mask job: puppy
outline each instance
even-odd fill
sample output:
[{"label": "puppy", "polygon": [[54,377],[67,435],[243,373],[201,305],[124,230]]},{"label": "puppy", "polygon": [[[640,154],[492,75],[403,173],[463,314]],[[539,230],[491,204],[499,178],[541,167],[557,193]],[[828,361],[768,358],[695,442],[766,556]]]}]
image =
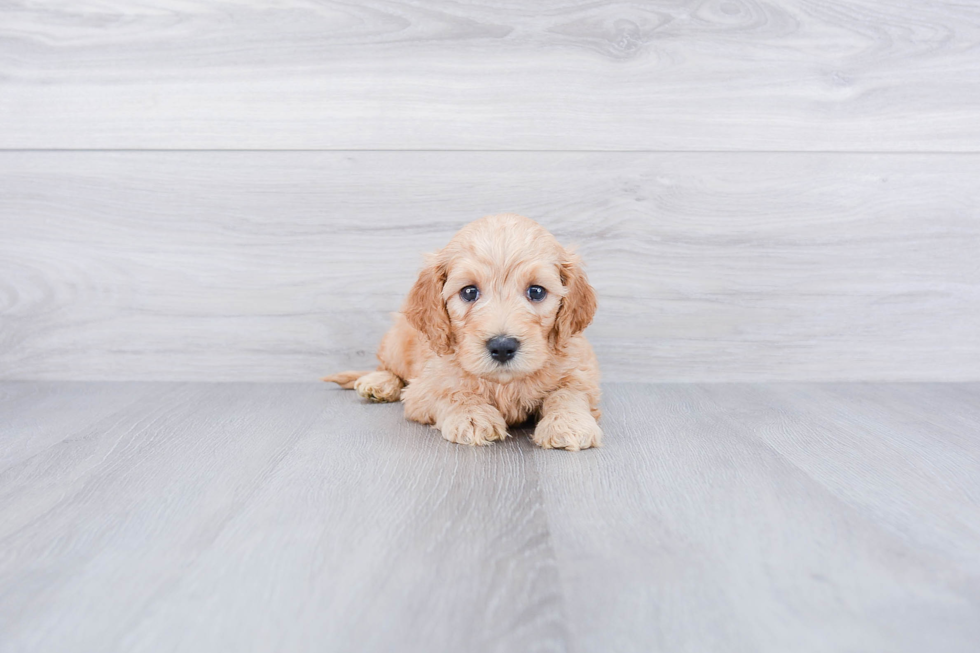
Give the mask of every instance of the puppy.
[{"label": "puppy", "polygon": [[583,271],[578,256],[564,249],[548,231],[530,219],[512,214],[485,217],[462,228],[443,249],[429,256],[394,323],[382,341],[377,356],[381,363],[376,372],[343,372],[322,379],[357,391],[360,396],[375,402],[403,401],[406,418],[436,427],[449,442],[482,446],[507,437],[507,426],[538,418],[532,441],[544,448],[583,449],[601,446],[599,368],[594,352],[581,332],[593,321],[597,298]]}]

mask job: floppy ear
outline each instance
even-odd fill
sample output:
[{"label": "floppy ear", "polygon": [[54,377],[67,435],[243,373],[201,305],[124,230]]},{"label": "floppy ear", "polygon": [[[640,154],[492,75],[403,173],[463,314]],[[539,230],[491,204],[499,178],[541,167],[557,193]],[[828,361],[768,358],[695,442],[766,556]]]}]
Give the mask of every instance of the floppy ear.
[{"label": "floppy ear", "polygon": [[560,267],[560,275],[567,292],[561,301],[552,333],[552,340],[556,350],[561,350],[571,337],[581,332],[592,322],[597,306],[597,298],[593,288],[589,283],[578,255],[567,253]]},{"label": "floppy ear", "polygon": [[441,356],[453,352],[453,346],[449,315],[442,297],[442,292],[446,279],[446,268],[434,260],[429,265],[422,269],[406,300],[403,311],[409,323],[427,338],[433,350]]}]

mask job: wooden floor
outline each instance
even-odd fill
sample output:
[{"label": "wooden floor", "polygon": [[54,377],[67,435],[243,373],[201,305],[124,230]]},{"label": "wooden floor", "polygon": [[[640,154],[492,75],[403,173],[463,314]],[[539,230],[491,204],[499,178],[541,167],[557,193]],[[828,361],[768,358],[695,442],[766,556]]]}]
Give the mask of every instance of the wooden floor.
[{"label": "wooden floor", "polygon": [[352,393],[317,384],[247,384],[14,382],[0,384],[0,652],[19,651],[975,651],[980,637],[980,384],[607,384],[604,449],[577,453],[536,450],[522,433],[505,443],[480,450],[446,443],[432,429],[403,421],[399,405],[365,406]]}]

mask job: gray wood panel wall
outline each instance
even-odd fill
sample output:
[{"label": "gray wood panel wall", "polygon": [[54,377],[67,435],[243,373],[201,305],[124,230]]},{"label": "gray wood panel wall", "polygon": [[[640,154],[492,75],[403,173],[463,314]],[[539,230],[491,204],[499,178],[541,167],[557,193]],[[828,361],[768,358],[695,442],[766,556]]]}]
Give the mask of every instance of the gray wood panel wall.
[{"label": "gray wood panel wall", "polygon": [[582,251],[601,298],[600,312],[590,332],[608,380],[980,380],[980,4],[947,2],[771,2],[527,3],[287,2],[260,9],[255,3],[200,1],[183,3],[74,2],[57,5],[5,4],[0,15],[0,379],[308,380],[337,368],[373,367],[373,349],[413,278],[423,252],[441,246],[461,224],[488,213],[513,210],[536,218]]},{"label": "gray wood panel wall", "polygon": [[6,3],[0,30],[0,102],[6,124],[0,146],[23,148],[199,148],[446,149],[749,150],[976,151],[980,145],[980,56],[980,7],[974,2],[902,0],[653,0],[648,2],[551,0],[397,2],[281,0],[272,6],[247,0],[132,3],[127,0],[77,0],[57,3]]}]

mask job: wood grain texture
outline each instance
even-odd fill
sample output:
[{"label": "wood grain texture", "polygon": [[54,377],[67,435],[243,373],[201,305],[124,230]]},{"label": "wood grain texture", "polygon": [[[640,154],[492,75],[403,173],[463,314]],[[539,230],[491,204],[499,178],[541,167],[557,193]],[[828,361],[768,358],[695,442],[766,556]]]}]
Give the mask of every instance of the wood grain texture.
[{"label": "wood grain texture", "polygon": [[604,418],[607,446],[583,456],[564,456],[534,451],[548,519],[565,593],[570,636],[582,651],[971,651],[980,637],[980,420],[980,385],[639,385],[616,385],[606,391]]},{"label": "wood grain texture", "polygon": [[399,406],[366,407],[324,385],[186,384],[68,384],[2,388],[16,396],[4,406],[0,451],[31,448],[32,455],[6,461],[0,476],[0,651],[429,651],[565,651],[561,593],[527,442],[481,450],[447,445],[433,430],[403,421]]},{"label": "wood grain texture", "polygon": [[605,448],[572,454],[534,449],[520,429],[508,442],[477,450],[444,442],[432,429],[403,421],[399,406],[365,405],[350,392],[307,384],[40,383],[0,383],[0,651],[408,651],[916,651],[973,652],[980,628],[980,384],[605,385]]},{"label": "wood grain texture", "polygon": [[72,2],[6,2],[0,10],[0,148],[311,149],[458,149],[980,151],[980,56],[980,8],[975,3],[947,1],[677,0],[524,3],[520,2],[316,2],[288,0],[270,5],[237,0]]},{"label": "wood grain texture", "polygon": [[423,252],[442,246],[461,225],[484,214],[512,209],[537,218],[566,243],[578,244],[600,296],[600,311],[589,332],[608,380],[976,380],[980,374],[980,185],[980,155],[625,153],[5,152],[0,158],[0,379],[309,380],[332,370],[372,368],[375,348],[413,280]]}]

